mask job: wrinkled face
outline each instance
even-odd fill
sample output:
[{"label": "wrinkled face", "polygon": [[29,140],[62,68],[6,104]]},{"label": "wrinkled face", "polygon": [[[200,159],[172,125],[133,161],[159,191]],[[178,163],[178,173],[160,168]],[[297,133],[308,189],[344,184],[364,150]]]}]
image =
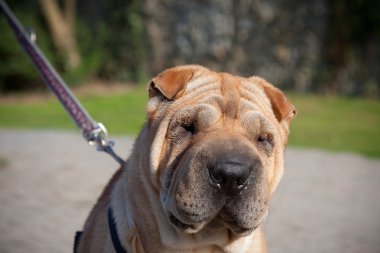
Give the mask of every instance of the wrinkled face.
[{"label": "wrinkled face", "polygon": [[[214,228],[227,228],[238,235],[248,234],[258,227],[266,216],[271,196],[281,177],[283,169],[283,154],[288,132],[288,122],[278,118],[270,97],[258,82],[265,82],[261,79],[248,79],[212,72],[205,69],[192,66],[190,77],[178,78],[185,74],[181,71],[176,71],[176,77],[167,80],[161,76],[151,82],[150,121],[151,128],[155,130],[151,152],[151,168],[160,188],[161,203],[169,221],[179,230],[188,233],[195,233],[207,226]],[[180,91],[175,90],[175,97],[168,94],[170,82],[182,82]]]}]

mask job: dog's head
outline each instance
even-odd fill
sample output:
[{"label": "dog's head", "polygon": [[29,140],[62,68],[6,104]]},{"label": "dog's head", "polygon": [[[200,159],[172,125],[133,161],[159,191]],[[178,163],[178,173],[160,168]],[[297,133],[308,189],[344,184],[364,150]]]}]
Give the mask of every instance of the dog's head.
[{"label": "dog's head", "polygon": [[248,234],[261,224],[267,213],[272,194],[282,176],[284,164],[283,157],[289,131],[289,124],[296,112],[294,107],[279,90],[259,77],[243,78],[224,73],[216,73],[202,67],[190,65],[167,69],[149,82],[148,126],[152,141],[150,162],[151,182],[160,193],[161,203],[168,219],[177,229],[187,233],[196,233],[206,226],[217,228],[226,227],[236,234],[241,235]]}]

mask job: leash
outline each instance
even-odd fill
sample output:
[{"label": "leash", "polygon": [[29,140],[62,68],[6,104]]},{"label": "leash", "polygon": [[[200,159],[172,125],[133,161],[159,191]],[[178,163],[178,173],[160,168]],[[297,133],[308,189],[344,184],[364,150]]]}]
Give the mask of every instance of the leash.
[{"label": "leash", "polygon": [[[46,58],[35,43],[36,37],[35,33],[27,34],[20,23],[4,1],[0,0],[0,9],[4,14],[9,24],[12,28],[20,44],[24,50],[29,56],[46,84],[59,100],[77,126],[81,129],[83,136],[90,145],[96,145],[97,150],[105,152],[110,155],[123,167],[126,165],[125,161],[116,154],[112,148],[114,146],[114,142],[108,140],[108,131],[102,123],[94,121],[76,98],[60,76]],[[123,247],[117,234],[116,225],[111,207],[108,208],[108,221],[112,240],[116,253],[127,253]],[[79,243],[82,232],[77,232],[75,236],[74,248],[74,252],[77,252],[77,247]]]},{"label": "leash", "polygon": [[12,28],[20,44],[24,50],[29,56],[46,84],[59,100],[79,129],[81,129],[83,136],[89,144],[96,147],[98,151],[103,151],[110,155],[123,167],[125,166],[125,161],[116,154],[112,148],[114,146],[114,142],[108,140],[108,131],[102,123],[94,121],[76,98],[60,76],[49,62],[35,43],[36,37],[35,33],[28,34],[7,5],[3,0],[0,0],[0,9],[4,14],[9,24]]}]

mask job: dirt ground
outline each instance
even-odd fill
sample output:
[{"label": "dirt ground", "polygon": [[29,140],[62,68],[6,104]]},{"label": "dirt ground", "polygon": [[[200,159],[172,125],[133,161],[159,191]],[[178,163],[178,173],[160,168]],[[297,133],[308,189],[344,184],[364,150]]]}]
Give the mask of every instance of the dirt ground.
[{"label": "dirt ground", "polygon": [[[88,146],[78,133],[61,132],[49,130],[43,131],[20,131],[2,129],[0,133],[0,253],[61,252],[72,252],[73,237],[76,230],[80,229],[88,213],[106,183],[119,165],[105,154],[95,152],[93,148]],[[286,172],[273,201],[270,213],[265,224],[270,253],[290,252],[295,253],[313,252],[380,253],[380,160],[367,158],[349,153],[332,153],[315,150],[308,150],[289,148],[286,155]],[[117,137],[116,151],[126,157],[132,147],[133,139],[126,137]]]}]

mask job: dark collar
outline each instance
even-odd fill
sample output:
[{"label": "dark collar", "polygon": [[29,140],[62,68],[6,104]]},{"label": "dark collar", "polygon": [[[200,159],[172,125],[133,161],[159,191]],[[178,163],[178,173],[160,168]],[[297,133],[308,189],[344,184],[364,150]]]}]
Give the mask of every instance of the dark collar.
[{"label": "dark collar", "polygon": [[114,248],[117,253],[127,253],[127,252],[123,247],[121,244],[117,231],[116,225],[112,209],[110,206],[108,209],[108,221],[110,233]]}]

